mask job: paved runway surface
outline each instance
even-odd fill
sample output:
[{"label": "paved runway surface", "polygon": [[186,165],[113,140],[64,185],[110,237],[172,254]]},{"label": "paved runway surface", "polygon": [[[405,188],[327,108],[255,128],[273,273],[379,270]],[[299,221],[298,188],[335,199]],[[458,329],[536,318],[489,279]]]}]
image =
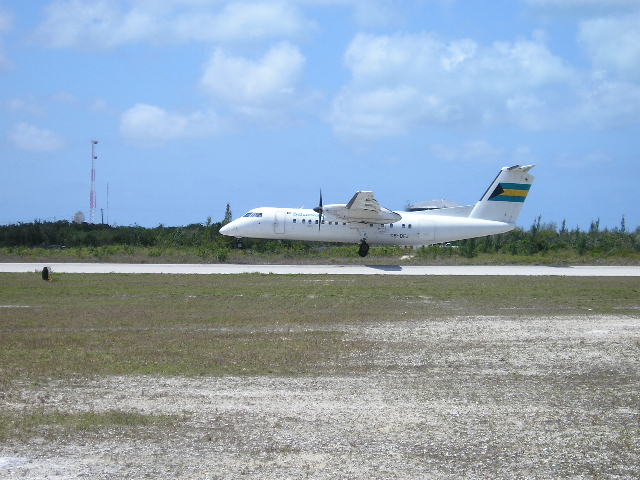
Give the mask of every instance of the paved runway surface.
[{"label": "paved runway surface", "polygon": [[41,271],[44,266],[52,267],[53,272],[64,273],[145,273],[186,274],[239,274],[243,273],[284,274],[322,274],[365,275],[467,275],[475,276],[486,275],[515,276],[640,276],[640,266],[478,266],[429,266],[333,265],[250,265],[228,264],[127,264],[105,263],[0,263],[0,272],[6,273],[11,272],[16,273]]}]

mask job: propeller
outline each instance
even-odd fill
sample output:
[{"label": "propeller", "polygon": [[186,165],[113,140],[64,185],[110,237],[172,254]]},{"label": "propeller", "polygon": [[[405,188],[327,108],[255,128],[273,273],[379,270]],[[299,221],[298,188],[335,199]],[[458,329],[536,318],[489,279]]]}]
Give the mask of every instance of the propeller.
[{"label": "propeller", "polygon": [[319,205],[313,209],[319,215],[318,220],[318,229],[320,230],[321,225],[322,223],[323,209],[323,205],[322,192],[320,188],[320,190]]}]

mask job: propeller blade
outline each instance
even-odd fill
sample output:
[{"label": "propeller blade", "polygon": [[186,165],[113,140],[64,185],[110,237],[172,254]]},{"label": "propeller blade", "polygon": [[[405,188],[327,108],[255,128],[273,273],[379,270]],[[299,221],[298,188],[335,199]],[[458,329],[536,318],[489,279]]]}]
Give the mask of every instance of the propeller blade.
[{"label": "propeller blade", "polygon": [[323,209],[323,205],[322,192],[320,188],[320,192],[319,205],[313,209],[319,215],[318,220],[318,229],[320,230],[321,225],[322,221]]},{"label": "propeller blade", "polygon": [[318,230],[320,231],[322,220],[323,207],[322,192],[320,188],[320,195],[318,213]]}]

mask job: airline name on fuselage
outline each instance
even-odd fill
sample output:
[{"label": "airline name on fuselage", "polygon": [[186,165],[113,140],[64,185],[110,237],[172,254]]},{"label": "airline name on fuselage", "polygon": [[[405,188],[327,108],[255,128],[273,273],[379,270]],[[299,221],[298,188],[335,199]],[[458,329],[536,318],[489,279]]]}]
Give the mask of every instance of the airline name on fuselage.
[{"label": "airline name on fuselage", "polygon": [[317,217],[317,214],[310,213],[292,212],[288,212],[286,213],[291,213],[291,215],[299,217]]}]

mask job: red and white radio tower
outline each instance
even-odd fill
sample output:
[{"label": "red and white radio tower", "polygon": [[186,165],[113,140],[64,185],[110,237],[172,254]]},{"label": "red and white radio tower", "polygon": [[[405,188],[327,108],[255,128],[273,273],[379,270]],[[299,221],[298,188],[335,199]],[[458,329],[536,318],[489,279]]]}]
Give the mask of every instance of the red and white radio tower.
[{"label": "red and white radio tower", "polygon": [[96,202],[96,195],[95,180],[96,176],[95,167],[95,162],[97,158],[96,151],[97,140],[92,140],[91,143],[92,148],[91,155],[91,183],[90,198],[89,221],[90,223],[94,223],[95,216]]}]

